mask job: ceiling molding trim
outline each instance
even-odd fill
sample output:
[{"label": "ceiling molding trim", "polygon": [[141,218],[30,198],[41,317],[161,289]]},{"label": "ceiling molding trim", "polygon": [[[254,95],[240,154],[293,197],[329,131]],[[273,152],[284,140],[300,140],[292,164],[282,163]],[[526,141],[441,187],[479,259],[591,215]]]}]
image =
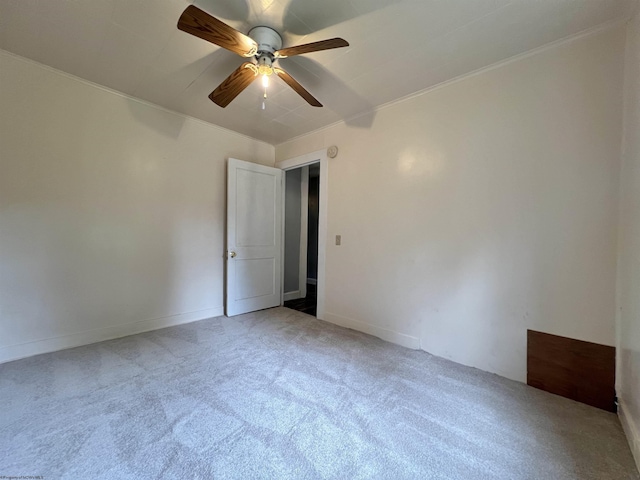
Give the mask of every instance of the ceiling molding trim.
[{"label": "ceiling molding trim", "polygon": [[185,118],[200,124],[206,125],[235,136],[265,144],[273,147],[274,144],[261,140],[195,117],[160,106],[156,104],[124,93],[82,78],[28,58],[13,53],[0,48],[0,54],[30,64],[36,65],[44,69],[70,79],[115,95],[161,111],[167,113]]},{"label": "ceiling molding trim", "polygon": [[345,119],[340,120],[312,131],[291,138],[274,146],[282,145],[302,138],[308,135],[318,133],[329,129],[333,127],[379,111],[393,106],[400,103],[405,102],[448,86],[519,61],[555,48],[581,39],[599,34],[605,31],[626,25],[630,18],[627,14],[624,17],[612,20],[569,36],[554,41],[520,54],[515,55],[492,64],[458,76],[402,97],[380,105],[374,108]]}]

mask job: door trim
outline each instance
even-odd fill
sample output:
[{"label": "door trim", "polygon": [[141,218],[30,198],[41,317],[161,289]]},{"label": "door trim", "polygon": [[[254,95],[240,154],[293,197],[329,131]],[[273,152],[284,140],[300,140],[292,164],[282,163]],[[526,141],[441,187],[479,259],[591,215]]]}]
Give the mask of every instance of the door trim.
[{"label": "door trim", "polygon": [[[308,199],[309,177],[309,169],[307,165],[302,167],[295,167],[295,169],[300,168],[301,172],[300,187],[300,230],[298,234],[299,240],[299,247],[298,290],[286,292],[284,286],[285,280],[284,265],[281,283],[281,290],[282,292],[281,305],[288,301],[306,297],[307,283],[307,251],[308,229]],[[286,228],[287,186],[286,175],[282,175],[283,181],[282,192],[283,190],[282,227],[282,238],[286,239]],[[281,252],[286,261],[286,247],[284,245]]]},{"label": "door trim", "polygon": [[301,170],[301,200],[300,204],[301,210],[300,228],[299,269],[298,275],[299,291],[299,298],[305,298],[307,290],[307,270],[308,226],[308,208],[309,186],[309,166],[304,166]]},{"label": "door trim", "polygon": [[[298,156],[275,163],[275,167],[285,171],[309,165],[320,162],[319,210],[318,239],[318,258],[317,281],[317,310],[316,317],[325,320],[325,300],[326,270],[325,266],[328,229],[328,184],[329,164],[325,149]],[[282,271],[284,271],[284,250],[281,257],[282,267]],[[284,198],[282,207],[284,210]]]}]

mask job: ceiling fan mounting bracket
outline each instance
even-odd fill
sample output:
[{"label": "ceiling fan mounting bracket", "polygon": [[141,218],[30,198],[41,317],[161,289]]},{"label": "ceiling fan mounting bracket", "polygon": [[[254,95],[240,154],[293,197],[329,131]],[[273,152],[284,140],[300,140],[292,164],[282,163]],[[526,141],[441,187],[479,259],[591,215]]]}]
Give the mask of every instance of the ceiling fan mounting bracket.
[{"label": "ceiling fan mounting bracket", "polygon": [[247,34],[256,42],[257,46],[255,56],[258,58],[263,55],[268,55],[272,60],[276,51],[282,48],[282,39],[278,32],[270,27],[262,26],[258,26],[251,29]]}]

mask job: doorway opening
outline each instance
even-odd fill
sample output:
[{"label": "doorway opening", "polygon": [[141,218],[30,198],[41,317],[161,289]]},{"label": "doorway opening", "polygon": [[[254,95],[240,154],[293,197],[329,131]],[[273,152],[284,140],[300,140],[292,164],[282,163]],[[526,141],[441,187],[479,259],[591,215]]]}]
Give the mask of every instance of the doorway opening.
[{"label": "doorway opening", "polygon": [[[317,297],[316,318],[325,320],[326,264],[326,256],[328,229],[328,191],[329,163],[326,148],[283,160],[276,163],[276,167],[286,172],[292,170],[319,163],[320,169],[319,181],[318,210],[317,269],[317,278],[316,287]],[[281,277],[281,305],[285,304],[284,291],[284,273]],[[282,240],[281,271],[284,272],[284,242]],[[282,211],[284,219],[285,201],[282,201]],[[285,222],[282,222],[282,236],[284,237],[284,230]],[[306,266],[306,262],[299,262],[299,267]],[[299,281],[299,288],[306,288],[306,281],[301,286]],[[306,242],[300,242],[301,247],[305,249]],[[298,277],[305,279],[307,274]],[[301,233],[304,234],[305,230],[301,228]],[[283,176],[283,184],[287,178]]]},{"label": "doorway opening", "polygon": [[285,171],[285,203],[284,226],[284,306],[317,317],[318,244],[320,179],[320,163],[316,162],[311,164]]}]

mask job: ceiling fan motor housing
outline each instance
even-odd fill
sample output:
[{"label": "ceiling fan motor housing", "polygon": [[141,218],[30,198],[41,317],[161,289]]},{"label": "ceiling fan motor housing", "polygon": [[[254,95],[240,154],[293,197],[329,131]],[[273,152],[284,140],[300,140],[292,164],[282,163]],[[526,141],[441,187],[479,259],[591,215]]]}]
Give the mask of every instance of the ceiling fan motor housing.
[{"label": "ceiling fan motor housing", "polygon": [[282,48],[282,39],[278,32],[269,27],[263,26],[259,26],[251,29],[248,34],[258,45],[256,58],[266,54],[273,58],[274,52]]},{"label": "ceiling fan motor housing", "polygon": [[260,55],[256,57],[258,61],[258,68],[261,70],[265,70],[261,73],[266,73],[266,69],[267,70],[270,70],[268,74],[272,73],[270,71],[272,67],[273,62],[272,57],[266,54],[258,54]]}]

